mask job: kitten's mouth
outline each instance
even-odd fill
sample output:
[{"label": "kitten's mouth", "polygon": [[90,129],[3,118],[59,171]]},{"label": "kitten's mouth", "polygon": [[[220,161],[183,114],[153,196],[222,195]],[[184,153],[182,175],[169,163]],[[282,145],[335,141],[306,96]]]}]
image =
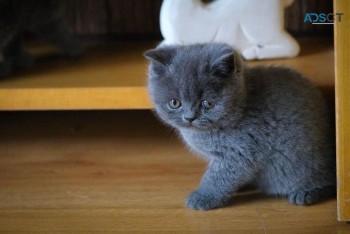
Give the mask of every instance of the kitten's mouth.
[{"label": "kitten's mouth", "polygon": [[208,126],[199,125],[195,123],[183,123],[182,126],[184,128],[194,130],[203,130],[208,129]]}]

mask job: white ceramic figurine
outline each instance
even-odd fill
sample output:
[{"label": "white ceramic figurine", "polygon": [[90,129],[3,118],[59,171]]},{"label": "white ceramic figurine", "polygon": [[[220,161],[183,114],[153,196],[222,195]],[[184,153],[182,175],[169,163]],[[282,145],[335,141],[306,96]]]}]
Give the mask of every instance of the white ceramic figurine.
[{"label": "white ceramic figurine", "polygon": [[216,0],[206,3],[202,0],[164,0],[162,6],[160,16],[160,21],[161,31],[164,38],[163,44],[184,44],[215,42],[224,42],[234,47],[240,51],[246,60],[288,57],[296,56],[300,50],[299,45],[295,39],[284,30],[284,8],[291,4],[294,0]]}]

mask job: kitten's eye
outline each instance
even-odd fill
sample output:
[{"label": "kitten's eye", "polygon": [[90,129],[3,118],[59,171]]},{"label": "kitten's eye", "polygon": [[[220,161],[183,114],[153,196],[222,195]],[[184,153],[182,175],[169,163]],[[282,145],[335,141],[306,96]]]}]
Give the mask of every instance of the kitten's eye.
[{"label": "kitten's eye", "polygon": [[174,99],[172,100],[168,103],[169,107],[173,109],[177,109],[181,107],[181,101],[177,99]]},{"label": "kitten's eye", "polygon": [[208,109],[212,108],[214,105],[213,103],[205,100],[205,101],[202,102],[202,104],[203,108]]}]

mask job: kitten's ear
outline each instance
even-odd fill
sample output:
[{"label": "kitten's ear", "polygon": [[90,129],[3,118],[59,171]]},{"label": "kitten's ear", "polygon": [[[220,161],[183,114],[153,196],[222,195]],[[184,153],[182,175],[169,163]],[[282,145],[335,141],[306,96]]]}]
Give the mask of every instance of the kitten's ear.
[{"label": "kitten's ear", "polygon": [[225,49],[220,52],[213,61],[210,65],[211,72],[216,76],[219,77],[225,78],[230,76],[234,73],[241,73],[243,68],[243,61],[241,55],[236,51],[232,48],[228,46],[225,46]]},{"label": "kitten's ear", "polygon": [[159,65],[163,65],[165,66],[171,63],[171,60],[173,56],[173,50],[169,48],[155,48],[157,49],[152,49],[145,52],[144,55],[149,61],[155,63]]},{"label": "kitten's ear", "polygon": [[168,65],[172,62],[173,54],[174,54],[173,49],[166,47],[159,47],[161,48],[152,49],[145,52],[144,55],[150,62],[150,72],[155,75],[158,76],[163,76],[166,71],[167,71]]}]

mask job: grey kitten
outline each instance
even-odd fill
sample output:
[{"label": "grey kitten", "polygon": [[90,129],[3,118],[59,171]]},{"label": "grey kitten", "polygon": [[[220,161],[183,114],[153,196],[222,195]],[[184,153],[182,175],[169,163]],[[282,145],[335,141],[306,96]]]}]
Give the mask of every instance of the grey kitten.
[{"label": "grey kitten", "polygon": [[0,77],[8,76],[15,67],[27,67],[32,65],[33,61],[32,57],[22,49],[22,45],[21,36],[24,31],[31,31],[52,43],[65,52],[69,56],[78,56],[83,52],[83,48],[80,42],[72,34],[62,16],[62,6],[61,1],[57,0],[0,0],[0,49],[3,54],[3,61],[0,65]]},{"label": "grey kitten", "polygon": [[314,88],[311,83],[294,70],[280,67],[245,67],[240,55],[232,48],[225,44],[198,44],[188,46],[163,46],[146,52],[145,56],[150,60],[149,75],[149,89],[151,98],[154,103],[156,112],[164,122],[176,128],[190,149],[207,159],[209,164],[198,189],[191,193],[186,200],[186,206],[193,209],[207,210],[220,207],[226,204],[238,189],[248,183],[254,183],[266,194],[288,196],[290,204],[309,205],[335,195],[335,164],[334,137],[326,104],[319,91]]}]

